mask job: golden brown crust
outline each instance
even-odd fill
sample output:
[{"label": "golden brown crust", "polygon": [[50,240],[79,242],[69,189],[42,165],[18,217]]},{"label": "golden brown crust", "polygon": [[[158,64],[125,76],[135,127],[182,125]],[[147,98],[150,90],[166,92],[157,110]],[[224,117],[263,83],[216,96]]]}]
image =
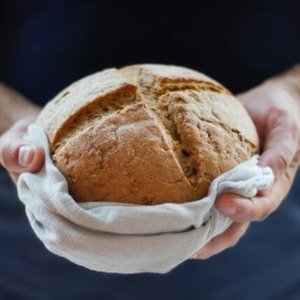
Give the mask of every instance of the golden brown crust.
[{"label": "golden brown crust", "polygon": [[51,149],[55,149],[60,140],[64,139],[65,135],[69,135],[73,128],[78,129],[85,120],[99,115],[99,117],[108,112],[114,107],[120,107],[127,102],[135,102],[137,85],[130,83],[128,79],[123,76],[115,69],[108,69],[101,72],[96,73],[75,82],[58,94],[53,100],[49,102],[38,117],[37,121],[46,131],[50,140]]},{"label": "golden brown crust", "polygon": [[243,107],[231,93],[214,80],[200,73],[182,67],[154,65],[137,65],[126,67],[120,70],[111,69],[100,72],[85,78],[67,88],[49,103],[41,114],[37,122],[45,129],[49,138],[53,160],[68,180],[70,192],[76,201],[114,201],[141,204],[158,204],[168,202],[179,203],[198,199],[206,195],[211,181],[219,175],[251,157],[258,149],[258,136],[252,121]]},{"label": "golden brown crust", "polygon": [[147,94],[150,90],[152,94],[156,94],[160,95],[165,93],[168,91],[177,90],[192,89],[211,90],[229,94],[232,94],[228,90],[219,83],[206,75],[187,68],[169,65],[144,64],[142,65],[134,65],[122,68],[120,71],[123,75],[130,79],[141,87],[142,91]]},{"label": "golden brown crust", "polygon": [[170,140],[162,127],[157,121],[156,117],[147,108],[144,103],[137,103],[126,108],[118,114],[114,113],[104,119],[98,119],[83,131],[78,131],[67,144],[57,150],[53,157],[57,165],[67,177],[70,183],[70,191],[78,201],[96,201],[100,199],[133,203],[163,203],[171,199],[175,202],[181,202],[185,199],[190,200],[194,199],[196,195],[183,173],[171,148]]}]

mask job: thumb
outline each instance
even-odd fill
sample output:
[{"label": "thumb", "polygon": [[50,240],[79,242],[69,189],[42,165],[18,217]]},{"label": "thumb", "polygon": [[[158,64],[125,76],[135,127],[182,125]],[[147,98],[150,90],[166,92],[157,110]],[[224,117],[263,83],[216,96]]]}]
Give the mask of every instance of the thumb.
[{"label": "thumb", "polygon": [[44,152],[42,148],[22,139],[13,139],[9,141],[6,139],[2,143],[0,147],[0,163],[10,172],[16,173],[29,172],[35,172],[39,170],[42,166],[44,161]]}]

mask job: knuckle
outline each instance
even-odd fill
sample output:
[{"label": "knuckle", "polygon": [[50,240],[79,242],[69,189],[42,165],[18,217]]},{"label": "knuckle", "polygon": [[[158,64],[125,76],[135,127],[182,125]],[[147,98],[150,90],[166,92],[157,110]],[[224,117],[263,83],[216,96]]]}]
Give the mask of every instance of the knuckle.
[{"label": "knuckle", "polygon": [[236,214],[240,216],[243,216],[248,213],[248,209],[243,205],[242,205],[239,203],[237,203],[236,206]]},{"label": "knuckle", "polygon": [[248,213],[247,220],[246,219],[243,221],[250,221],[254,219],[255,219],[255,218],[257,214],[257,208],[253,205],[252,204],[250,209],[249,207]]},{"label": "knuckle", "polygon": [[271,128],[278,125],[279,124],[284,121],[289,120],[289,113],[285,108],[281,107],[277,107],[275,110],[274,108],[269,112],[268,123],[268,127]]},{"label": "knuckle", "polygon": [[287,170],[290,163],[291,158],[290,160],[291,155],[287,152],[289,151],[283,151],[279,153],[278,153],[276,158],[280,169],[285,170]]},{"label": "knuckle", "polygon": [[298,119],[292,118],[289,115],[287,118],[286,116],[284,123],[285,121],[285,126],[286,130],[291,136],[293,140],[298,141],[299,141],[300,137],[300,127]]},{"label": "knuckle", "polygon": [[268,149],[268,158],[270,166],[273,170],[275,172],[275,176],[277,177],[281,177],[288,169],[293,160],[293,155],[292,150],[287,147],[283,145],[282,144],[279,148],[273,149]]},{"label": "knuckle", "polygon": [[251,200],[252,199],[247,199],[247,205],[243,204],[245,205],[240,204],[236,206],[236,216],[235,221],[241,222],[245,222],[246,221],[251,220],[255,217],[256,213],[256,208]]},{"label": "knuckle", "polygon": [[250,214],[250,210],[246,208],[243,206],[237,206],[236,211],[236,218],[234,218],[238,221],[243,221],[243,220],[248,218]]},{"label": "knuckle", "polygon": [[265,220],[275,209],[276,208],[274,203],[267,197],[263,197],[258,200],[261,202],[261,206],[262,206],[261,210],[258,216],[255,221],[260,222]]}]

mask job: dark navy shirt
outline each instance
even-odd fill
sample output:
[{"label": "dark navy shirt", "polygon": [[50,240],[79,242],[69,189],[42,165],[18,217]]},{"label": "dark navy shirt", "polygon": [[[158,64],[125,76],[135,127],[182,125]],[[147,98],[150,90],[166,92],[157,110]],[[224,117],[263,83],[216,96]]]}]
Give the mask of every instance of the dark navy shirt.
[{"label": "dark navy shirt", "polygon": [[[300,5],[298,0],[192,1],[168,0],[154,1],[63,0],[59,1],[10,0],[0,2],[0,80],[18,90],[28,98],[42,106],[65,86],[79,78],[104,68],[129,64],[147,62],[182,65],[202,71],[217,79],[236,93],[249,89],[267,78],[300,62]],[[103,274],[84,269],[48,252],[34,234],[25,216],[24,208],[18,199],[14,187],[2,168],[0,174],[0,299],[56,300],[63,299],[104,299],[145,300],[162,299],[233,300],[237,299],[252,300],[300,300],[300,177],[296,179],[293,189],[281,207],[264,222],[253,225],[237,246],[205,261],[188,261],[166,275],[145,274],[133,275]]]}]

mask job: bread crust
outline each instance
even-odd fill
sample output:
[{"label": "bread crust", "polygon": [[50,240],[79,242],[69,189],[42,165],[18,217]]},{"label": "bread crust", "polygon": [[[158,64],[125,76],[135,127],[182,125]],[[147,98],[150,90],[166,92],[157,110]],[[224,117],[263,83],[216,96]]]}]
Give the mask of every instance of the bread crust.
[{"label": "bread crust", "polygon": [[229,91],[216,81],[201,73],[183,67],[145,64],[129,66],[121,69],[110,69],[99,72],[84,78],[66,88],[47,104],[36,121],[47,133],[53,160],[68,181],[70,194],[79,202],[100,201],[111,201],[140,204],[159,204],[169,202],[180,203],[199,199],[206,195],[211,181],[222,173],[248,159],[258,151],[259,143],[256,129],[250,117],[242,105]]}]

